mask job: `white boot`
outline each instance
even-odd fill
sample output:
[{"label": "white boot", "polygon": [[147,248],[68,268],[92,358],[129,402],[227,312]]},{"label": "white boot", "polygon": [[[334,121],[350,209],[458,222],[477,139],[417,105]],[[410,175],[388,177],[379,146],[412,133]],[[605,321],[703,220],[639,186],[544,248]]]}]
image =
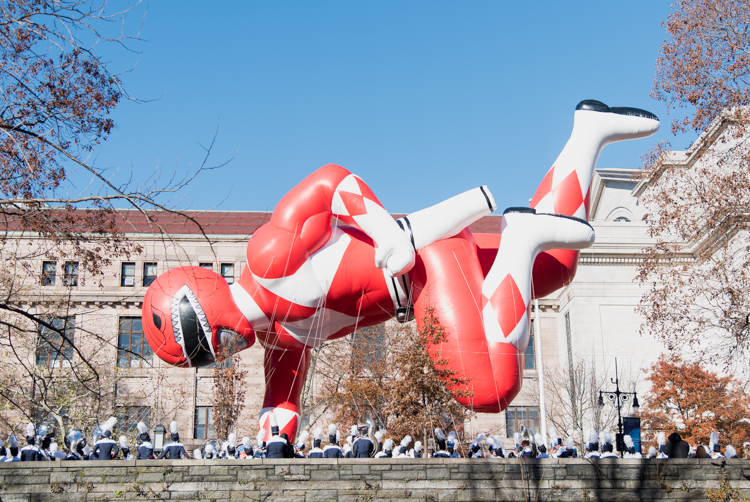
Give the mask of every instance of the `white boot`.
[{"label": "white boot", "polygon": [[659,128],[659,119],[650,112],[634,108],[618,107],[609,107],[603,103],[592,100],[585,100],[578,104],[574,116],[574,125],[571,136],[560,154],[540,185],[532,200],[531,206],[539,212],[565,214],[583,219],[587,219],[584,203],[599,155],[604,146],[614,142],[647,137],[655,133]]},{"label": "white boot", "polygon": [[501,241],[496,258],[482,285],[484,327],[489,342],[511,343],[521,351],[525,350],[528,343],[528,329],[527,308],[531,298],[532,268],[535,258],[540,252],[552,249],[569,249],[578,250],[588,248],[593,244],[595,235],[592,227],[585,221],[577,218],[552,214],[536,214],[533,209],[523,208],[512,208],[505,211],[501,227]]}]

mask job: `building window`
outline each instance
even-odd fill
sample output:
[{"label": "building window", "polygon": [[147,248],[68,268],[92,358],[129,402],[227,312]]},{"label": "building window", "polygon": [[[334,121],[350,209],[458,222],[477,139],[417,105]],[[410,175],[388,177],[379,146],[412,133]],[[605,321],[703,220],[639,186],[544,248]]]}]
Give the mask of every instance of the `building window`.
[{"label": "building window", "polygon": [[66,262],[64,266],[64,270],[63,285],[70,287],[78,287],[78,280],[79,266],[78,262]]},{"label": "building window", "polygon": [[126,287],[134,287],[135,283],[135,263],[122,263],[121,286]]},{"label": "building window", "polygon": [[213,406],[202,406],[200,407],[196,407],[195,412],[195,416],[194,439],[207,439],[215,437],[215,431],[213,421]]},{"label": "building window", "polygon": [[213,264],[211,263],[201,263],[200,262],[199,267],[209,270],[213,271]]},{"label": "building window", "polygon": [[222,277],[226,280],[229,285],[233,284],[234,280],[234,264],[221,264],[221,273]]},{"label": "building window", "polygon": [[385,333],[384,324],[357,329],[352,338],[352,346],[353,350],[352,359],[352,364],[357,363],[362,365],[361,369],[366,369],[385,361]]},{"label": "building window", "polygon": [[42,286],[51,286],[55,285],[56,277],[56,261],[44,261],[43,264],[41,283]]},{"label": "building window", "polygon": [[150,425],[150,419],[151,407],[145,406],[117,406],[115,409],[115,415],[117,419],[117,423],[113,432],[114,434],[129,435],[135,435],[137,430],[137,423],[143,421],[147,426]]},{"label": "building window", "polygon": [[144,265],[143,284],[144,288],[148,286],[156,280],[157,274],[157,263],[145,263]]},{"label": "building window", "polygon": [[513,438],[515,433],[520,431],[520,427],[524,426],[534,432],[539,432],[539,412],[538,407],[508,407],[505,412],[506,420],[506,438]]},{"label": "building window", "polygon": [[525,369],[535,369],[535,359],[534,340],[535,337],[532,333],[529,337],[528,345],[524,355],[525,357]]},{"label": "building window", "polygon": [[36,351],[36,365],[51,368],[64,367],[70,367],[74,352],[73,348],[75,328],[75,321],[73,316],[66,318],[54,318],[47,322],[55,329],[51,329],[44,325],[40,325]]},{"label": "building window", "polygon": [[143,334],[142,321],[141,317],[128,317],[120,319],[119,326],[117,368],[135,368],[150,367],[152,364],[152,350]]}]

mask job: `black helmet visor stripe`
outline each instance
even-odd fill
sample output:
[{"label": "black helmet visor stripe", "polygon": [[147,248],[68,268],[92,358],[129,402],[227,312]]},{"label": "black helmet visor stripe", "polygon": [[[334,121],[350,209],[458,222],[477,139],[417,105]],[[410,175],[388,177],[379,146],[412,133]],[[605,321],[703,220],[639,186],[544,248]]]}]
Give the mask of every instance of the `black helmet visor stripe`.
[{"label": "black helmet visor stripe", "polygon": [[196,313],[186,295],[179,301],[179,310],[180,322],[184,338],[185,350],[189,358],[191,367],[207,366],[214,362],[214,358],[211,351],[203,329]]}]

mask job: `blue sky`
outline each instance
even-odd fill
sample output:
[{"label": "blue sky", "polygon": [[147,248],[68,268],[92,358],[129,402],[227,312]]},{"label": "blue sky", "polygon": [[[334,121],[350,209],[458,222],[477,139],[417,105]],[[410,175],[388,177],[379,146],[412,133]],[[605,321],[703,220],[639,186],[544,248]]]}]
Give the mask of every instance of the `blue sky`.
[{"label": "blue sky", "polygon": [[[116,68],[136,67],[122,77],[130,94],[153,101],[143,104],[125,102],[113,114],[118,128],[96,152],[96,165],[120,167],[120,177],[134,170],[136,178],[145,178],[161,165],[166,173],[198,166],[218,124],[219,130],[212,157],[213,164],[234,157],[227,167],[201,175],[176,205],[184,209],[271,210],[287,190],[322,164],[338,163],[365,179],[390,212],[412,212],[484,183],[491,188],[500,207],[525,205],[569,136],[575,106],[581,99],[594,98],[611,105],[643,107],[659,115],[663,127],[655,137],[606,147],[597,166],[639,168],[640,158],[658,139],[671,138],[666,108],[649,97],[657,54],[665,35],[660,23],[668,16],[671,0],[532,2],[359,1],[353,2],[208,2],[164,0],[148,4],[138,55],[120,53],[112,59]],[[673,139],[674,148],[684,149],[696,135]]]}]

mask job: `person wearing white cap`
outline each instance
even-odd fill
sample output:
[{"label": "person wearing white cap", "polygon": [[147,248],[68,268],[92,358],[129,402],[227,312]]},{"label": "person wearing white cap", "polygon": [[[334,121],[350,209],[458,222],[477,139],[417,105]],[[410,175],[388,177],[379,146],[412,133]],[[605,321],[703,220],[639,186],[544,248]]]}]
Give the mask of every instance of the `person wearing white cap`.
[{"label": "person wearing white cap", "polygon": [[153,450],[153,445],[149,434],[147,425],[142,421],[137,424],[136,427],[139,433],[136,440],[137,452],[136,460],[154,459]]},{"label": "person wearing white cap", "polygon": [[251,441],[249,437],[243,437],[242,441],[242,445],[238,449],[238,457],[241,459],[253,458],[253,446]]},{"label": "person wearing white cap", "polygon": [[599,451],[599,443],[598,434],[593,430],[586,430],[584,433],[584,438],[586,454],[585,454],[584,458],[588,459],[591,458],[601,458]]},{"label": "person wearing white cap", "polygon": [[115,417],[111,417],[100,425],[101,435],[99,439],[95,442],[91,456],[91,460],[111,460],[115,458],[119,452],[120,448],[115,441],[111,439],[112,429],[118,421]]},{"label": "person wearing white cap", "polygon": [[721,448],[719,442],[719,436],[718,432],[712,431],[710,435],[709,453],[712,459],[724,459],[725,457],[721,452]]},{"label": "person wearing white cap", "polygon": [[352,447],[352,454],[354,458],[370,458],[376,453],[376,447],[368,436],[369,431],[369,427],[367,423],[360,423],[357,428],[358,430],[358,436]]},{"label": "person wearing white cap", "polygon": [[344,454],[343,451],[338,444],[339,436],[336,424],[329,424],[329,444],[325,446],[323,450],[323,454],[324,458],[344,458]]},{"label": "person wearing white cap", "polygon": [[26,429],[26,439],[28,444],[20,450],[20,461],[40,461],[45,460],[44,456],[39,448],[35,443],[35,428],[32,423],[28,423]]},{"label": "person wearing white cap", "polygon": [[613,452],[612,436],[609,431],[604,431],[599,434],[602,441],[601,450],[602,453],[601,456],[602,459],[609,458],[617,458],[617,454]]},{"label": "person wearing white cap", "polygon": [[306,447],[306,442],[309,436],[309,432],[307,430],[303,430],[300,434],[294,447],[295,449],[295,458],[306,458],[303,452]]},{"label": "person wearing white cap", "polygon": [[408,453],[408,449],[409,445],[412,441],[411,435],[406,435],[402,440],[398,449],[393,452],[393,458],[407,458],[409,457]]},{"label": "person wearing white cap", "polygon": [[389,438],[384,441],[383,446],[383,450],[377,453],[374,458],[390,458],[392,457],[394,441]]},{"label": "person wearing white cap", "polygon": [[125,435],[121,435],[119,438],[120,450],[123,456],[123,460],[134,460],[134,458],[131,454],[128,440]]},{"label": "person wearing white cap", "polygon": [[275,413],[272,410],[269,414],[269,422],[271,426],[272,437],[266,442],[266,458],[273,459],[289,458],[291,455],[289,451],[289,446],[287,440],[283,437],[279,435],[279,427]]},{"label": "person wearing white cap", "polygon": [[447,445],[445,436],[443,432],[440,428],[435,428],[434,432],[437,448],[433,455],[434,458],[450,458],[450,455],[447,450]]},{"label": "person wearing white cap", "polygon": [[448,435],[446,443],[447,448],[447,452],[449,453],[450,458],[462,458],[456,449],[458,441],[457,440],[455,431],[451,431]]},{"label": "person wearing white cap", "polygon": [[313,432],[313,447],[309,453],[307,458],[323,458],[323,450],[321,449],[322,437],[323,430],[319,426]]},{"label": "person wearing white cap", "polygon": [[171,421],[170,426],[171,442],[165,445],[163,450],[157,459],[167,459],[178,460],[182,458],[189,459],[191,458],[180,441],[178,429],[178,425],[176,421]]},{"label": "person wearing white cap", "polygon": [[18,447],[18,443],[15,435],[11,434],[8,439],[9,445],[9,453],[6,457],[5,462],[9,462],[20,461]]},{"label": "person wearing white cap", "polygon": [[265,428],[260,428],[258,433],[256,437],[256,447],[253,454],[253,459],[260,459],[265,458],[265,443],[264,439],[267,432]]},{"label": "person wearing white cap", "polygon": [[623,438],[625,444],[626,450],[623,454],[623,458],[641,459],[642,457],[641,453],[635,450],[634,442],[631,436],[626,434]]},{"label": "person wearing white cap", "polygon": [[656,458],[660,459],[669,458],[665,451],[666,445],[666,436],[664,432],[659,432],[657,435],[657,442],[659,446],[658,451],[659,453]]},{"label": "person wearing white cap", "polygon": [[547,453],[547,448],[544,442],[541,434],[537,433],[535,436],[535,440],[539,453],[536,458],[549,458],[549,455]]}]

